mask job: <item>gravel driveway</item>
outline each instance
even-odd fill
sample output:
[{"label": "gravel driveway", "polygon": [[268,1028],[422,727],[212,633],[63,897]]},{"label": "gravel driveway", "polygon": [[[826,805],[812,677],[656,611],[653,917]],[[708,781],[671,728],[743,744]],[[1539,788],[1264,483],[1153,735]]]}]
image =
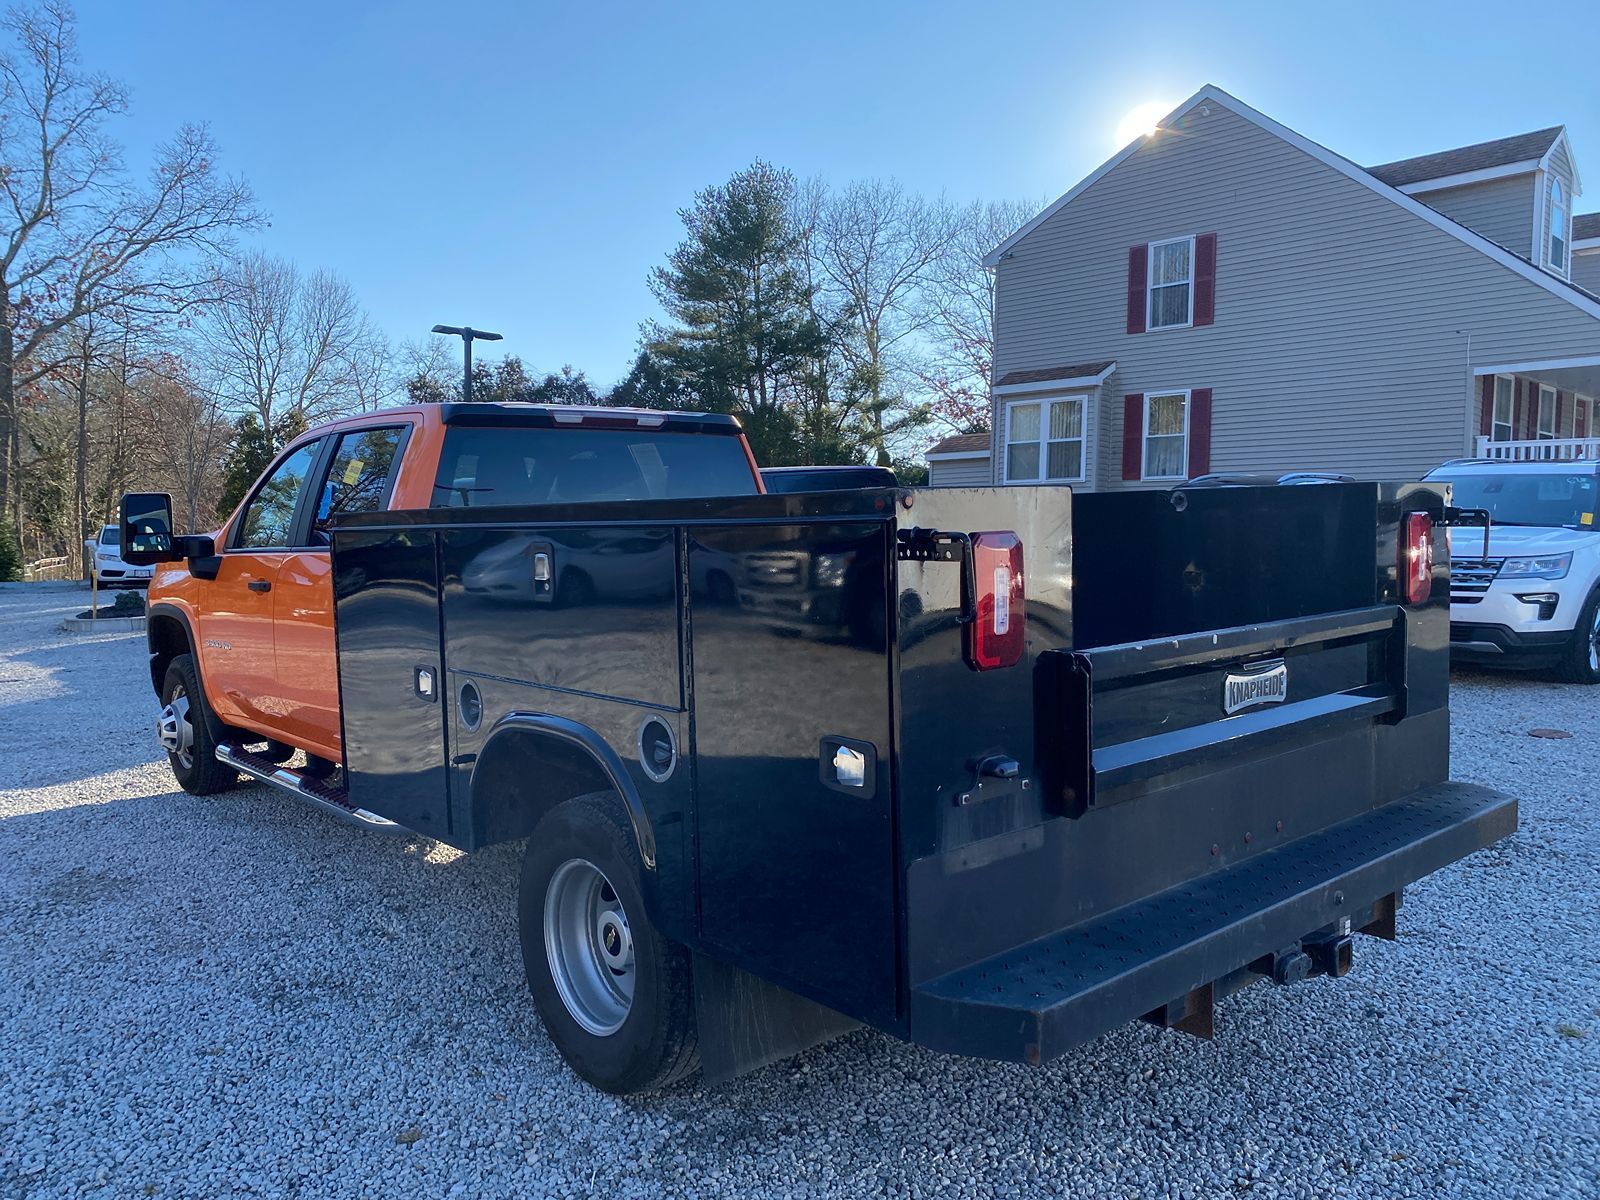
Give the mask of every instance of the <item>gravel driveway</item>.
[{"label": "gravel driveway", "polygon": [[[1522,832],[1408,891],[1398,944],[1362,939],[1348,979],[1248,990],[1223,1004],[1211,1044],[1141,1026],[1123,1028],[1041,1069],[943,1058],[865,1030],[726,1086],[623,1101],[581,1086],[550,1047],[526,996],[512,920],[518,846],[473,856],[349,828],[259,787],[202,800],[178,793],[155,746],[142,636],[80,638],[54,632],[57,621],[85,604],[81,591],[0,587],[0,1120],[0,1197],[481,1197],[597,1195],[1549,1196],[1600,1195],[1600,691],[1513,676],[1457,676],[1454,774],[1522,794]],[[1571,730],[1570,741],[1529,737],[1535,726]]]}]

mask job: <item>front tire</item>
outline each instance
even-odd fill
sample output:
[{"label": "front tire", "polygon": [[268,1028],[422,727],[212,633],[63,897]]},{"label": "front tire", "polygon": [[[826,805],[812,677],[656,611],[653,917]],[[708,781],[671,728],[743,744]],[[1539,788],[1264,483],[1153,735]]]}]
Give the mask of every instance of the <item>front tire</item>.
[{"label": "front tire", "polygon": [[1600,587],[1588,597],[1581,611],[1571,640],[1563,653],[1559,674],[1565,681],[1586,685],[1600,684]]},{"label": "front tire", "polygon": [[614,792],[586,795],[556,806],[541,820],[528,840],[519,887],[519,931],[528,983],[544,1025],[556,1047],[575,1072],[594,1086],[614,1094],[628,1094],[667,1087],[690,1075],[699,1065],[688,951],[664,938],[649,921],[640,884],[642,865],[625,812]]},{"label": "front tire", "polygon": [[232,788],[238,780],[238,772],[216,760],[215,753],[221,726],[207,705],[193,657],[185,654],[174,657],[167,669],[160,696],[163,706],[157,725],[159,742],[167,752],[174,776],[182,789],[194,795],[211,795]]}]

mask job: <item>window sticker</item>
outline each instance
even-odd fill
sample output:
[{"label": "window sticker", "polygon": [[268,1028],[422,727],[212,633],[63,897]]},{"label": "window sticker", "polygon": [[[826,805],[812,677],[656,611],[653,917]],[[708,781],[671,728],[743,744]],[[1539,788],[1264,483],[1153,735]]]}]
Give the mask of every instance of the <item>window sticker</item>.
[{"label": "window sticker", "polygon": [[361,478],[365,465],[362,460],[352,459],[347,466],[343,474],[343,482],[348,486],[353,486]]},{"label": "window sticker", "polygon": [[1584,512],[1580,514],[1580,524],[1584,526],[1591,526],[1594,524],[1595,514],[1592,512]]}]

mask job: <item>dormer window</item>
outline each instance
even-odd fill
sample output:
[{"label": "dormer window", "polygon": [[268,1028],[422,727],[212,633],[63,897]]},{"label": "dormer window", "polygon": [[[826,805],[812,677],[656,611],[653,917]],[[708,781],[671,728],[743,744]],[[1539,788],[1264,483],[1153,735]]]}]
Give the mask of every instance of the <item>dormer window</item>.
[{"label": "dormer window", "polygon": [[1565,191],[1559,179],[1552,179],[1550,194],[1550,219],[1547,252],[1547,265],[1554,270],[1566,273],[1569,232],[1568,226],[1570,217],[1569,206]]}]

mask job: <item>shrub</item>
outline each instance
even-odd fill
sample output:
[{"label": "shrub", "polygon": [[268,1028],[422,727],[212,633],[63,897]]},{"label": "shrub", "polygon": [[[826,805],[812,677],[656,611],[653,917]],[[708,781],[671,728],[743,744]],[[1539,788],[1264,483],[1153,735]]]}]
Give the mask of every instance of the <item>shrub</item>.
[{"label": "shrub", "polygon": [[0,514],[0,582],[14,582],[22,579],[23,565],[20,544],[9,522],[4,516]]}]

